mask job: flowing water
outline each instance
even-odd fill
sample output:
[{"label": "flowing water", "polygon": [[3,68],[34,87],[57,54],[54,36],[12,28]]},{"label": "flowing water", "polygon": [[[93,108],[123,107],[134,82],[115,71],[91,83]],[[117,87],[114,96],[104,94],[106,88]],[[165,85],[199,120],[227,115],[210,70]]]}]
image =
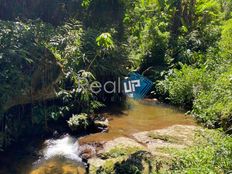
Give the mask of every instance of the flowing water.
[{"label": "flowing water", "polygon": [[48,160],[54,157],[59,156],[63,157],[67,159],[79,162],[81,161],[81,158],[79,156],[79,145],[77,139],[76,139],[72,137],[67,134],[59,139],[50,139],[46,141],[45,142],[45,147],[42,151],[42,157],[46,160]]},{"label": "flowing water", "polygon": [[22,153],[19,146],[17,149],[19,149],[20,155],[16,153],[11,153],[6,157],[0,159],[0,174],[83,174],[85,173],[83,161],[79,156],[79,144],[111,140],[118,137],[123,136],[129,137],[134,133],[151,130],[165,128],[176,124],[187,125],[195,125],[194,121],[190,116],[186,116],[184,112],[173,107],[159,103],[153,100],[145,100],[141,101],[129,101],[124,108],[116,106],[109,107],[104,114],[108,119],[110,123],[110,127],[108,133],[100,133],[88,135],[83,137],[75,138],[68,135],[64,135],[57,139],[49,139],[41,143],[35,143],[36,148],[22,148],[30,151],[26,153]]},{"label": "flowing water", "polygon": [[41,158],[37,161],[34,164],[33,170],[28,173],[32,174],[84,174],[85,172],[84,166],[82,162],[82,160],[79,156],[79,145],[77,139],[72,137],[71,136],[67,134],[58,139],[52,139],[46,140],[44,144],[44,148],[41,151]]}]

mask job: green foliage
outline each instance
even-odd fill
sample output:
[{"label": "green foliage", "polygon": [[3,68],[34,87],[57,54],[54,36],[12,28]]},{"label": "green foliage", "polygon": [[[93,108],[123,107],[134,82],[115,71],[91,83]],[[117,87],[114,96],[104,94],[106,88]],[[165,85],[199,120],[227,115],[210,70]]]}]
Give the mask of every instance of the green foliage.
[{"label": "green foliage", "polygon": [[[231,96],[232,92],[231,83],[231,65],[218,64],[216,60],[216,62],[208,61],[205,67],[199,68],[194,68],[190,66],[182,66],[181,70],[175,70],[171,73],[166,76],[165,80],[158,82],[157,87],[157,92],[162,95],[167,95],[169,100],[174,104],[181,105],[190,109],[193,107],[192,113],[199,121],[203,123],[208,127],[214,128],[217,127],[224,127],[225,130],[230,129],[231,121]],[[220,62],[224,62],[222,58]]]},{"label": "green foliage", "polygon": [[198,136],[195,141],[195,146],[191,147],[184,150],[181,150],[175,154],[176,156],[171,172],[172,173],[185,173],[189,174],[196,173],[200,174],[211,173],[229,173],[232,168],[232,137],[216,131],[207,131],[205,132],[200,132]]},{"label": "green foliage", "polygon": [[83,0],[81,5],[85,8],[88,8],[92,0]]},{"label": "green foliage", "polygon": [[[124,76],[131,70],[136,70],[147,74],[155,80],[157,95],[166,97],[171,103],[190,108],[197,119],[210,127],[222,126],[230,130],[232,117],[231,88],[231,67],[232,45],[231,40],[232,22],[231,18],[232,0],[226,0],[139,0],[132,1],[120,0],[102,0],[62,1],[48,1],[37,0],[31,4],[29,0],[24,3],[14,0],[10,1],[0,0],[0,3],[5,5],[0,6],[0,18],[13,19],[17,16],[24,18],[40,18],[44,21],[11,22],[5,21],[0,21],[0,113],[7,100],[19,94],[29,94],[32,80],[28,75],[32,74],[48,49],[50,54],[62,65],[65,76],[56,86],[58,99],[54,104],[42,107],[38,104],[34,106],[31,119],[32,123],[39,124],[46,123],[50,118],[57,120],[61,117],[67,120],[73,115],[70,123],[82,124],[85,129],[86,122],[82,119],[83,115],[78,119],[78,113],[84,113],[91,114],[103,106],[102,102],[121,101],[120,94],[109,95],[104,93],[94,94],[87,87],[79,89],[80,85],[85,85],[87,79],[89,83],[97,80],[103,83],[110,80],[115,80],[119,77]],[[49,22],[59,26],[52,26],[44,22]],[[0,139],[4,139],[8,133],[4,133]],[[11,129],[18,127],[12,123]]]},{"label": "green foliage", "polygon": [[[51,117],[55,119],[53,114],[52,114],[56,109],[57,111],[57,108],[53,106],[54,107],[45,107],[44,105],[40,104],[37,105],[32,108],[32,119],[31,117],[32,124],[36,124],[40,125],[41,123],[41,125],[45,124],[46,121],[51,118]],[[49,118],[46,118],[47,117]]]},{"label": "green foliage", "polygon": [[222,127],[226,130],[231,130],[231,94],[232,90],[231,85],[231,50],[231,20],[227,20],[229,21],[224,22],[222,27],[221,38],[213,48],[207,49],[206,53],[203,54],[203,59],[199,58],[199,53],[191,55],[198,61],[189,66],[185,65],[179,70],[175,69],[168,72],[163,81],[159,81],[157,87],[157,93],[162,95],[166,95],[168,100],[169,100],[174,104],[180,105],[190,108],[188,109],[193,109],[192,114],[201,122],[208,127],[214,128],[217,127]]},{"label": "green foliage", "polygon": [[[181,70],[175,70],[171,73],[167,75],[165,80],[158,82],[157,87],[157,91],[159,94],[168,96],[167,100],[169,100],[174,104],[181,105],[190,109],[193,107],[192,113],[197,119],[208,127],[213,128],[218,127],[222,127],[226,130],[231,129],[231,117],[232,119],[231,110],[231,98],[232,94],[231,81],[231,76],[232,72],[231,65],[218,64],[218,63],[209,61],[206,65],[206,68],[195,68],[188,66],[182,66]],[[212,65],[214,69],[211,68]],[[222,62],[224,62],[222,58]]]},{"label": "green foliage", "polygon": [[35,70],[36,66],[45,55],[45,49],[44,43],[49,39],[49,35],[52,30],[51,26],[47,25],[40,21],[29,21],[28,23],[18,22],[10,22],[0,21],[0,58],[0,66],[1,70],[0,75],[0,81],[1,85],[0,90],[0,108],[9,98],[16,96],[21,93],[27,93],[31,85],[31,80],[30,76]]},{"label": "green foliage", "polygon": [[187,107],[191,106],[195,98],[202,89],[208,89],[209,87],[209,82],[211,81],[210,76],[208,76],[205,69],[198,69],[194,68],[184,65],[181,70],[180,70],[175,69],[169,73],[164,81],[159,81],[157,85],[157,88],[158,92],[164,95],[165,94],[169,96],[168,98],[173,104],[180,105]]},{"label": "green foliage", "polygon": [[111,34],[109,33],[102,33],[101,35],[96,38],[97,45],[100,46],[101,46],[107,49],[113,49],[114,47],[114,45]]},{"label": "green foliage", "polygon": [[89,125],[89,116],[87,114],[83,113],[82,113],[78,115],[74,115],[67,121],[68,125],[71,129],[73,131],[85,129],[87,129],[87,128]]},{"label": "green foliage", "polygon": [[[142,66],[142,69],[146,70],[145,69],[151,66],[162,64],[166,61],[164,61],[165,52],[167,48],[169,37],[170,34],[168,30],[168,24],[169,14],[161,12],[157,5],[158,1],[154,1],[144,2],[136,1],[128,5],[128,8],[124,18],[124,24],[127,28],[128,42],[129,58],[133,62],[135,67]],[[164,11],[166,12],[166,8]]]},{"label": "green foliage", "polygon": [[216,0],[197,0],[196,7],[196,15],[198,18],[197,26],[198,25],[205,25],[211,22],[211,23],[216,21],[220,19],[221,13],[221,4]]},{"label": "green foliage", "polygon": [[83,31],[82,26],[80,22],[76,20],[69,20],[71,21],[65,23],[64,25],[60,26],[55,30],[56,34],[51,36],[53,37],[50,40],[47,44],[48,48],[53,52],[56,57],[63,65],[66,71],[68,71],[72,69],[77,72],[79,71],[78,68],[79,62],[80,64],[82,54],[81,53],[81,43],[82,45],[81,39],[83,36]]},{"label": "green foliage", "polygon": [[[60,108],[68,108],[63,111],[59,111],[64,117],[66,113],[72,112],[77,113],[81,111],[87,113],[92,113],[96,110],[103,106],[98,100],[98,96],[92,93],[89,85],[98,78],[103,79],[111,74],[114,76],[119,76],[119,72],[121,72],[123,64],[126,60],[121,59],[121,62],[117,61],[117,63],[113,65],[118,68],[112,70],[112,66],[111,61],[115,61],[115,59],[119,59],[122,57],[116,55],[113,42],[112,37],[109,33],[104,33],[99,36],[99,31],[92,29],[84,30],[80,22],[75,20],[71,20],[62,26],[61,26],[56,29],[57,33],[51,40],[47,45],[57,58],[62,64],[64,69],[65,75],[65,79],[60,84],[60,89],[58,95],[63,101],[63,106]],[[115,50],[118,52],[120,49]]]},{"label": "green foliage", "polygon": [[57,1],[33,0],[23,1],[23,2],[16,0],[9,1],[5,0],[0,0],[0,5],[1,3],[0,10],[0,18],[3,20],[15,20],[16,18],[25,19],[40,19],[44,21],[45,22],[50,23],[54,25],[60,25],[65,21],[70,18],[81,14],[83,9],[81,5],[81,1],[71,1],[61,0]]},{"label": "green foliage", "polygon": [[221,55],[224,59],[226,58],[229,64],[230,62],[231,64],[232,48],[232,43],[231,39],[232,31],[232,19],[231,19],[227,21],[226,21],[224,25],[222,27],[223,31],[222,29],[222,36],[221,40],[219,44],[221,51]]},{"label": "green foliage", "polygon": [[[166,59],[171,68],[167,71],[162,73],[164,80],[158,81],[156,87],[157,94],[163,96],[172,103],[186,107],[189,109],[193,109],[192,113],[199,121],[204,123],[207,127],[224,127],[226,130],[231,128],[231,105],[230,98],[232,89],[230,88],[231,62],[231,19],[223,21],[225,13],[228,18],[228,2],[213,0],[208,1],[204,0],[199,0],[195,1],[190,1],[189,8],[185,3],[179,4],[184,9],[182,13],[175,14],[181,16],[181,20],[179,26],[174,26],[180,29],[172,32],[170,45],[166,52]],[[186,18],[182,15],[187,14]],[[181,7],[176,6],[177,9]]]},{"label": "green foliage", "polygon": [[210,86],[211,87],[206,90],[202,90],[198,96],[197,96],[193,106],[193,113],[196,117],[198,119],[209,127],[214,128],[220,126],[220,127],[224,127],[226,129],[231,128],[232,108],[232,81],[231,77],[232,73],[232,66],[230,66],[226,71],[219,74],[217,76]]}]

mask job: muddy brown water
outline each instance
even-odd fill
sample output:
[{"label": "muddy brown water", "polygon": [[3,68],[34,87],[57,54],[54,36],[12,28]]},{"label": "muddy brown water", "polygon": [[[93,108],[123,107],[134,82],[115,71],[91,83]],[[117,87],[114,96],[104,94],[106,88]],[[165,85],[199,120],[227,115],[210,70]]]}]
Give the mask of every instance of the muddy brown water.
[{"label": "muddy brown water", "polygon": [[[108,141],[121,136],[130,137],[135,133],[143,131],[147,131],[152,130],[166,128],[173,125],[194,125],[196,124],[194,120],[191,116],[186,116],[184,111],[168,105],[162,104],[154,100],[150,100],[146,100],[140,101],[129,100],[124,107],[113,106],[108,108],[104,114],[108,119],[110,123],[109,131],[106,133],[99,133],[93,134],[78,138],[79,144],[94,142]],[[8,162],[4,163],[0,162],[0,174],[70,174],[68,173],[77,174],[85,174],[84,168],[79,165],[64,158],[60,159],[58,158],[50,159],[41,163],[41,164],[34,167],[33,164],[39,158],[34,155],[27,155],[19,157],[15,156],[16,157],[6,157],[6,159],[10,159],[9,163],[12,166],[8,166]],[[42,149],[31,150],[34,151],[38,151]],[[37,146],[41,147],[40,145]]]},{"label": "muddy brown water", "polygon": [[95,142],[108,141],[121,136],[130,137],[134,134],[142,131],[146,131],[160,129],[175,125],[195,125],[196,123],[190,115],[186,116],[184,110],[178,109],[172,106],[160,103],[157,100],[147,99],[142,101],[128,100],[127,105],[123,110],[121,107],[114,106],[105,113],[105,115],[108,119],[110,123],[109,131],[106,133],[101,133],[93,134],[83,137],[79,139],[80,144]]}]

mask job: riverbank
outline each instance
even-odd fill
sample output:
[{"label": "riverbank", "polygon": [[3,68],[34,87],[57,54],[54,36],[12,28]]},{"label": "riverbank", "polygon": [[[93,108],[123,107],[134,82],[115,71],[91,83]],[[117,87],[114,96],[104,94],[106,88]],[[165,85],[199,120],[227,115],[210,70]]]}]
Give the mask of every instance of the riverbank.
[{"label": "riverbank", "polygon": [[232,153],[232,138],[219,131],[205,129],[198,126],[175,125],[170,127],[162,129],[135,133],[131,138],[125,137],[120,137],[110,141],[102,143],[102,150],[97,151],[96,155],[88,160],[90,166],[89,171],[90,174],[113,174],[111,173],[120,174],[149,174],[184,173],[197,173],[201,174],[210,173],[218,174],[229,173],[232,171]]},{"label": "riverbank", "polygon": [[[133,138],[133,134],[141,132],[154,130],[166,128],[175,125],[195,125],[195,121],[191,116],[187,116],[184,114],[185,112],[174,107],[168,105],[162,104],[156,101],[145,101],[136,101],[130,100],[126,105],[122,107],[113,105],[107,108],[102,115],[106,117],[109,121],[109,131],[102,133],[94,133],[87,135],[74,136],[73,138],[77,139],[80,145],[80,149],[85,151],[82,155],[85,159],[91,157],[88,153],[92,149],[91,146],[83,147],[82,149],[82,145],[87,144],[98,146],[96,150],[102,149],[101,142],[106,142],[121,137]],[[7,167],[2,167],[3,174],[14,173],[26,174],[31,172],[37,168],[32,164],[42,157],[41,152],[47,146],[42,142],[50,141],[54,139],[62,139],[62,133],[60,138],[59,135],[55,135],[45,138],[37,138],[41,140],[41,141],[38,140],[39,144],[33,142],[31,146],[29,140],[27,143],[29,147],[24,149],[24,144],[18,144],[16,149],[20,149],[20,154],[19,152],[15,153],[13,151],[7,155],[7,160],[2,161],[2,166],[6,166],[13,165],[10,169]],[[51,165],[44,166],[43,170],[48,169],[52,166],[56,168],[54,164],[58,161],[55,162],[47,162]],[[65,160],[61,163],[66,164]],[[69,132],[63,132],[64,135]],[[58,167],[63,165],[58,165],[57,165],[57,169]],[[31,141],[36,142],[35,139]],[[26,153],[23,151],[30,151]],[[25,161],[22,163],[18,161]],[[76,132],[80,134],[82,132]],[[60,164],[60,160],[58,163]]]},{"label": "riverbank", "polygon": [[[6,167],[2,168],[4,172],[0,174],[9,174],[13,173],[26,174],[54,174],[54,172],[61,174],[72,173],[85,173],[84,165],[83,161],[88,163],[87,173],[94,174],[110,174],[114,173],[121,174],[132,174],[137,173],[142,174],[151,172],[156,173],[168,172],[174,170],[173,167],[179,167],[180,165],[175,163],[181,161],[181,157],[189,157],[194,164],[195,159],[191,159],[193,155],[201,163],[202,156],[206,158],[203,162],[213,168],[215,164],[207,164],[211,162],[207,157],[214,159],[218,156],[217,151],[225,151],[227,154],[222,153],[218,155],[224,155],[226,160],[230,160],[229,153],[229,144],[216,144],[222,142],[226,143],[231,141],[231,138],[226,139],[224,135],[215,131],[211,132],[196,125],[194,119],[190,116],[185,115],[183,111],[168,105],[162,104],[156,101],[132,101],[128,102],[127,106],[122,108],[118,107],[111,107],[103,114],[109,121],[109,128],[107,132],[85,135],[77,137],[66,134],[48,138],[47,140],[36,145],[36,143],[31,147],[26,148],[28,152],[24,155],[19,156],[13,152],[8,158],[8,162],[4,162]],[[198,153],[198,150],[204,150],[205,147],[209,147],[209,153]],[[23,148],[17,146],[17,149],[22,149],[20,154],[24,152]],[[176,154],[183,151],[182,155]],[[199,134],[202,134],[200,140],[199,139]],[[11,166],[10,170],[7,166]]]},{"label": "riverbank", "polygon": [[110,141],[102,142],[102,149],[98,150],[95,156],[91,157],[88,161],[90,165],[90,173],[92,174],[105,171],[107,173],[113,173],[120,170],[120,172],[128,170],[132,167],[136,168],[142,173],[146,173],[158,171],[166,170],[170,167],[172,158],[171,151],[185,148],[193,145],[194,136],[196,132],[201,130],[201,128],[197,126],[175,125],[170,127],[162,129],[149,131],[141,132],[134,134],[130,137],[120,137]]}]

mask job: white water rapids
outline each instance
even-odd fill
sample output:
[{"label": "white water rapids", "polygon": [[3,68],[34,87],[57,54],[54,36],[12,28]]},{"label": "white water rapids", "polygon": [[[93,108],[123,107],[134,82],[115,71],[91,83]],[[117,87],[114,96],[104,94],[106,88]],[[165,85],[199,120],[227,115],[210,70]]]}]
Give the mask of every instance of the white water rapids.
[{"label": "white water rapids", "polygon": [[64,158],[78,162],[82,162],[82,160],[79,155],[80,155],[79,149],[79,145],[77,139],[74,138],[67,134],[58,139],[50,139],[45,141],[45,147],[42,149],[41,154],[43,159],[48,160],[55,157],[60,157]]}]

